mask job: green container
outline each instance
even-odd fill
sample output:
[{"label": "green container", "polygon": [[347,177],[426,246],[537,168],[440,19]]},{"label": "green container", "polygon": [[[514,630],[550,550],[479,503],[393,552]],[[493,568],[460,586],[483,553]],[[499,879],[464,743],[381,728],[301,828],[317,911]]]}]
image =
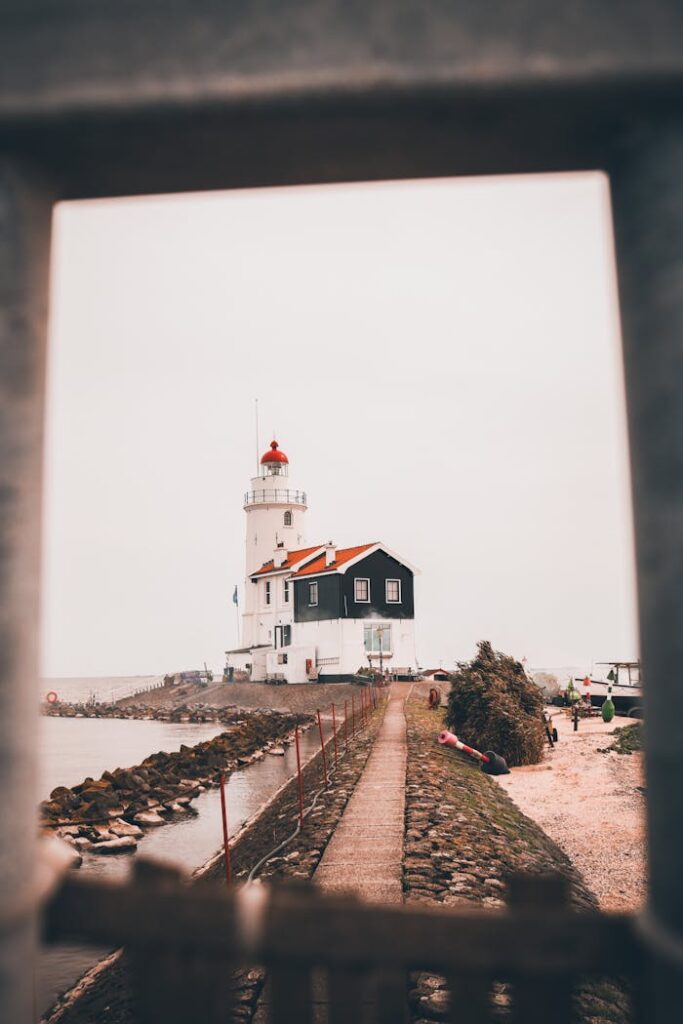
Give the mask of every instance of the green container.
[{"label": "green container", "polygon": [[615,714],[615,706],[610,696],[608,696],[604,702],[601,709],[602,717],[603,721],[607,723],[613,719]]}]

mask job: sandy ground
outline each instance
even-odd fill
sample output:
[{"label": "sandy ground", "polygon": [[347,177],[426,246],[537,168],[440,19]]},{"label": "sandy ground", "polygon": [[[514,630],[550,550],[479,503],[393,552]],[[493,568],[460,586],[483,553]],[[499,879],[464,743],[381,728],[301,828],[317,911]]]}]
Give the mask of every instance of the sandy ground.
[{"label": "sandy ground", "polygon": [[603,909],[617,911],[638,909],[644,901],[646,886],[644,803],[642,754],[624,755],[597,752],[612,742],[608,735],[618,726],[632,724],[632,720],[618,717],[607,725],[599,718],[581,720],[576,734],[570,719],[556,708],[550,708],[560,739],[553,749],[548,748],[544,762],[539,765],[512,769],[510,775],[497,778],[522,811],[537,822],[544,830],[570,857],[598,899]]}]

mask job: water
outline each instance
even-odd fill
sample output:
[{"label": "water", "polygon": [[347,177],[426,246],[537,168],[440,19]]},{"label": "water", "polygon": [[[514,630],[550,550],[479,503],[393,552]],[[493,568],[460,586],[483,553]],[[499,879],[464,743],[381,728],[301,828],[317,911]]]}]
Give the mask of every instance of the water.
[{"label": "water", "polygon": [[104,771],[130,767],[139,763],[146,757],[161,750],[170,753],[179,750],[182,743],[191,746],[220,734],[226,728],[219,723],[201,724],[122,719],[78,719],[41,716],[40,721],[40,761],[38,773],[41,799],[47,798],[52,789],[59,785],[70,787],[83,781],[85,777],[99,778]]},{"label": "water", "polygon": [[[74,785],[89,775],[96,778],[106,769],[131,766],[157,750],[174,751],[183,743],[193,745],[222,732],[221,725],[101,719],[74,719],[42,718],[41,722],[42,756],[40,771],[43,798],[57,785]],[[210,790],[192,802],[199,814],[180,817],[163,826],[147,830],[138,850],[146,855],[174,861],[190,871],[206,862],[223,845],[219,790]],[[234,773],[229,777],[226,789],[230,834],[234,834],[296,770],[296,754],[292,745],[283,757],[266,756],[263,760]],[[39,1015],[46,1011],[59,993],[67,989],[98,959],[108,951],[74,946],[60,946],[45,950],[41,954],[36,981],[36,1007]],[[132,855],[85,856],[79,874],[108,879],[126,878],[130,870]],[[302,755],[306,760],[320,747],[317,731],[312,729],[302,734]]]},{"label": "water", "polygon": [[93,698],[99,702],[112,702],[163,682],[163,675],[147,675],[143,676],[107,677],[55,677],[41,679],[40,696],[42,700],[50,690],[56,692],[60,700],[73,703],[84,703]]}]

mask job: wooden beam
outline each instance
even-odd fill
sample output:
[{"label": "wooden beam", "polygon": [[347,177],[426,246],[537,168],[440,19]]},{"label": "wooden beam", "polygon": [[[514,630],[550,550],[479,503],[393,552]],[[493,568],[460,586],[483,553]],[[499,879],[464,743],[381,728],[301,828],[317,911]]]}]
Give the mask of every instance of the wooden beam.
[{"label": "wooden beam", "polygon": [[[463,912],[448,908],[382,907],[359,904],[332,897],[304,898],[300,892],[272,891],[262,933],[249,958],[265,964],[291,964],[347,967],[379,967],[439,970],[450,975],[454,971],[546,973],[590,971],[638,973],[641,956],[632,918],[626,915],[585,914],[563,911],[552,914],[537,910]],[[247,952],[239,933],[234,896],[219,888],[147,891],[140,886],[107,885],[85,880],[68,880],[47,909],[46,934],[49,941],[86,941],[95,944],[117,943],[171,944],[180,938],[186,947],[221,953],[236,961]]]}]

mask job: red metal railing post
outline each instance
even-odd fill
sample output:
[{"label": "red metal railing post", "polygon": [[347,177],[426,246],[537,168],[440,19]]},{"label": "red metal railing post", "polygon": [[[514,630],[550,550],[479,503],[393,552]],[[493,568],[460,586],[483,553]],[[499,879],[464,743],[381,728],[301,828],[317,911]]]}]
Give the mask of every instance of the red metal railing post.
[{"label": "red metal railing post", "polygon": [[336,716],[335,711],[335,705],[333,702],[331,705],[332,716],[333,730],[333,738],[334,758],[335,768],[337,767],[338,763],[337,736]]},{"label": "red metal railing post", "polygon": [[227,885],[231,885],[231,864],[228,833],[227,808],[225,790],[225,775],[222,773],[220,777],[220,793],[222,820],[223,839],[226,880]]},{"label": "red metal railing post", "polygon": [[352,739],[355,737],[355,695],[352,694]]},{"label": "red metal railing post", "polygon": [[345,752],[346,754],[348,751],[348,702],[349,701],[345,700],[344,705],[344,730]]},{"label": "red metal railing post", "polygon": [[317,708],[317,717],[319,728],[323,765],[324,782],[326,787],[328,786],[328,778],[326,756],[320,710]]},{"label": "red metal railing post", "polygon": [[299,818],[300,828],[303,829],[304,814],[303,791],[303,781],[301,769],[300,749],[299,740],[299,730],[297,725],[295,728],[295,741],[297,768],[298,784],[299,810]]}]

